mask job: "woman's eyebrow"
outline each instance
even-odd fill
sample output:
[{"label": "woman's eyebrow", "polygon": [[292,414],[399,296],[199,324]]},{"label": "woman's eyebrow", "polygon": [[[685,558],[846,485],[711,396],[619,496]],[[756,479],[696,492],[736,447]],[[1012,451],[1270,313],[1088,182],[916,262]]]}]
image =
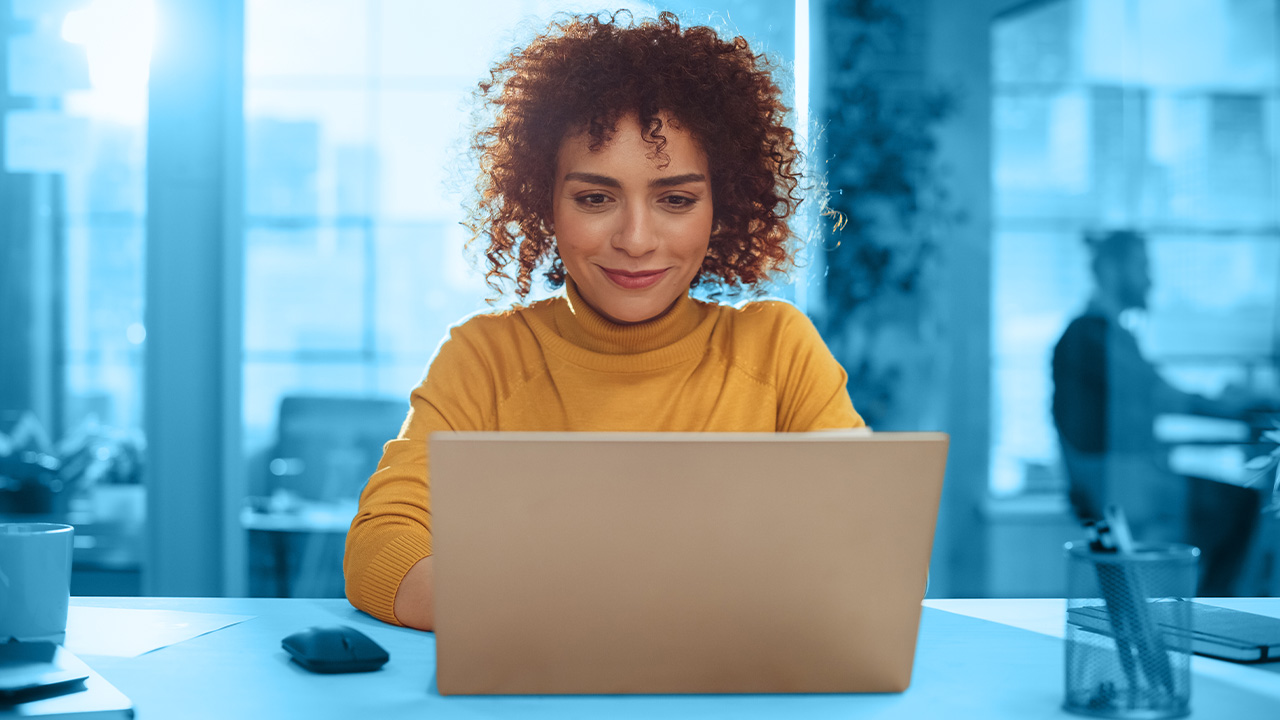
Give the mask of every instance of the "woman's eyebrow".
[{"label": "woman's eyebrow", "polygon": [[[608,176],[592,173],[574,171],[566,174],[564,178],[565,182],[575,181],[615,188],[621,188],[621,183],[618,179]],[[706,176],[701,173],[688,173],[679,175],[664,177],[652,180],[647,184],[652,188],[661,188],[678,186],[689,183],[702,182],[706,180]]]},{"label": "woman's eyebrow", "polygon": [[578,172],[568,172],[564,178],[564,182],[574,181],[578,181],[590,184],[601,185],[616,188],[621,188],[621,184],[619,180],[611,177],[592,173]]},{"label": "woman's eyebrow", "polygon": [[664,177],[650,181],[649,185],[651,188],[658,187],[671,187],[690,183],[706,181],[706,175],[699,173],[686,173],[686,174]]}]

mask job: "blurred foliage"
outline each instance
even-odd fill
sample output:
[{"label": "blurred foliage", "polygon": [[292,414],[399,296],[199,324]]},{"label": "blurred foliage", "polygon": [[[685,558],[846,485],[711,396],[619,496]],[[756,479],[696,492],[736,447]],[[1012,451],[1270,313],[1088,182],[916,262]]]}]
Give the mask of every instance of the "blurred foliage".
[{"label": "blurred foliage", "polygon": [[911,3],[880,0],[832,0],[827,4],[826,43],[829,50],[824,125],[825,153],[830,158],[827,181],[835,225],[823,237],[826,271],[823,314],[817,319],[825,337],[850,375],[849,388],[856,407],[871,426],[886,429],[915,426],[920,420],[906,406],[911,385],[925,369],[920,352],[937,332],[934,321],[931,270],[939,250],[940,234],[959,217],[950,207],[936,164],[935,129],[955,111],[953,94],[926,86],[922,48],[912,48],[910,42],[921,42],[918,31],[914,37],[903,9],[911,9]]},{"label": "blurred foliage", "polygon": [[138,485],[142,483],[143,461],[145,445],[140,433],[102,426],[94,416],[88,417],[61,441],[54,443],[45,428],[32,413],[28,412],[7,432],[0,431],[0,514],[55,514],[67,511],[71,497],[96,486],[109,485]]}]

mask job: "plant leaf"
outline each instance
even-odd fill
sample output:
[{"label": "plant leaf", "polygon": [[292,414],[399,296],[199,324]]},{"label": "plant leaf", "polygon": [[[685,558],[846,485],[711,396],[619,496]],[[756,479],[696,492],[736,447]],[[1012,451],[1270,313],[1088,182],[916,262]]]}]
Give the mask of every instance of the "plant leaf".
[{"label": "plant leaf", "polygon": [[1262,455],[1251,458],[1246,462],[1244,467],[1248,470],[1261,471],[1269,467],[1275,460],[1271,455]]}]

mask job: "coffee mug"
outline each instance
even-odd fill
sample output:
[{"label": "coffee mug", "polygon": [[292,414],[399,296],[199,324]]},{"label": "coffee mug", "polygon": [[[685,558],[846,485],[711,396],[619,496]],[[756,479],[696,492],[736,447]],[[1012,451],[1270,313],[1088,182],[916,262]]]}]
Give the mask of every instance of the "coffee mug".
[{"label": "coffee mug", "polygon": [[74,528],[70,525],[46,523],[0,523],[0,642],[16,639],[24,641],[45,640],[61,643],[65,640],[69,601]]}]

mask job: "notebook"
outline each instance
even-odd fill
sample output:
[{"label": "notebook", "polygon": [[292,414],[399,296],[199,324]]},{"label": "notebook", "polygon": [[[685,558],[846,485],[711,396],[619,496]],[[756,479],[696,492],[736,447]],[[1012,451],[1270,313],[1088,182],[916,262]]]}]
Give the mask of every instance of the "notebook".
[{"label": "notebook", "polygon": [[66,720],[112,720],[134,718],[134,709],[129,699],[72,653],[52,643],[11,643],[0,644],[0,720],[12,718],[32,718]]},{"label": "notebook", "polygon": [[942,433],[877,433],[861,432],[793,434],[627,433],[435,433],[430,442],[438,690],[444,694],[789,693],[902,691],[909,686],[949,438]]},{"label": "notebook", "polygon": [[[1194,602],[1190,603],[1191,617],[1190,629],[1185,628],[1169,616],[1180,608],[1180,603],[1166,601],[1150,603],[1152,617],[1167,635],[1190,636],[1192,651],[1197,654],[1230,661],[1251,663],[1280,661],[1280,619]],[[1104,634],[1111,634],[1111,627],[1106,608],[1101,606],[1087,606],[1068,610],[1070,621],[1083,628]]]}]

